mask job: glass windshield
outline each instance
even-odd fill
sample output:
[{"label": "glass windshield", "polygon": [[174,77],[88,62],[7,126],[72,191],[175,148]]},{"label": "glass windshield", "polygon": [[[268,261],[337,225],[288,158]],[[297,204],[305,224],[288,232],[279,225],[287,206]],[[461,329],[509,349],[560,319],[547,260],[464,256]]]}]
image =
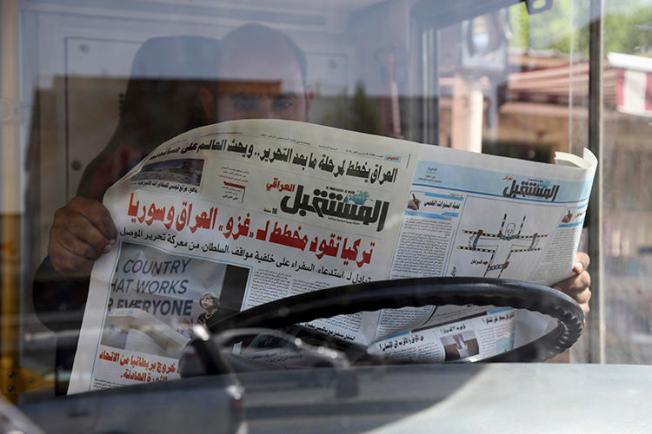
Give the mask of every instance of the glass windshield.
[{"label": "glass windshield", "polygon": [[[309,357],[308,369],[353,370],[357,364],[424,364],[491,360],[543,337],[527,360],[579,363],[601,362],[647,364],[652,361],[652,301],[647,283],[650,251],[647,135],[651,108],[650,3],[646,1],[541,0],[251,1],[180,1],[8,0],[1,3],[0,137],[2,172],[0,321],[3,395],[12,403],[46,402],[58,395],[184,380],[181,367],[203,376],[208,362],[220,375],[240,369],[265,370],[263,360],[281,372]],[[338,292],[279,304],[279,300],[346,285],[352,292],[378,281],[430,277],[450,278],[444,282],[420,282],[347,298]],[[209,335],[235,329],[240,342],[212,342]],[[427,288],[442,283],[470,298],[446,297]],[[237,313],[273,302],[273,310],[241,317]],[[516,279],[516,289],[497,279]]]}]

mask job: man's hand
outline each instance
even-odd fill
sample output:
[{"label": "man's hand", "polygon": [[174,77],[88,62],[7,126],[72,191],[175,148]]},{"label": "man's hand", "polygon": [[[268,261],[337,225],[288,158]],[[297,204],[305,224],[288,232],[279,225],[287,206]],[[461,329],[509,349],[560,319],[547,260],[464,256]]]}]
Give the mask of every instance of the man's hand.
[{"label": "man's hand", "polygon": [[99,201],[78,196],[56,211],[53,224],[50,233],[48,252],[52,265],[57,272],[64,275],[73,277],[86,277],[90,274],[94,261],[103,254],[108,252],[115,244],[117,233],[109,212]]},{"label": "man's hand", "polygon": [[589,273],[586,271],[590,262],[589,256],[583,252],[578,252],[575,258],[575,263],[573,267],[574,276],[553,285],[553,287],[557,288],[571,297],[580,305],[585,315],[590,311],[588,303],[591,297],[590,285],[591,281]]}]

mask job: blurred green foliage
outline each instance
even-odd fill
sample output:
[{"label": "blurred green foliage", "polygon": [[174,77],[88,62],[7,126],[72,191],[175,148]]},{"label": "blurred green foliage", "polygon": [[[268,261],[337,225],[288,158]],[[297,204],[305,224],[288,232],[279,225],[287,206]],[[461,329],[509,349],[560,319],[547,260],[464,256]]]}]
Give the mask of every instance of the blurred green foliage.
[{"label": "blurred green foliage", "polygon": [[[553,50],[560,53],[586,57],[588,53],[589,33],[589,1],[567,0],[556,0],[553,9],[537,15],[529,16],[524,4],[510,9],[510,21],[513,31],[511,46],[520,48],[534,50]],[[652,4],[648,1],[634,0],[614,1],[608,1],[604,15],[604,53],[615,52],[652,57]]]},{"label": "blurred green foliage", "polygon": [[364,87],[362,83],[357,83],[353,98],[348,98],[344,95],[335,101],[330,111],[325,114],[324,118],[321,122],[326,125],[371,134],[381,134],[381,128],[380,116],[377,105],[377,100],[370,99],[366,94]]}]

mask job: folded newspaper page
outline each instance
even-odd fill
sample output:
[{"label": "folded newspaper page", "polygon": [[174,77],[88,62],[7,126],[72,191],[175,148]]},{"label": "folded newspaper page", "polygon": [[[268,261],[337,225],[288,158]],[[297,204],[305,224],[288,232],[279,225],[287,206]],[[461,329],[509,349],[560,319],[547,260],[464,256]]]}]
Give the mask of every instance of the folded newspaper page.
[{"label": "folded newspaper page", "polygon": [[[292,121],[272,120],[240,120],[194,129],[162,144],[105,193],[104,203],[111,213],[119,233],[119,243],[95,263],[69,393],[179,378],[178,359],[195,325],[277,299],[329,287],[379,280],[428,276],[478,276],[520,279],[549,285],[571,276],[597,161],[587,149],[583,157],[558,153],[555,165],[472,153]],[[311,322],[310,328],[368,348],[369,352],[395,359],[421,361],[476,360],[509,350],[547,324],[524,318],[521,311],[483,306],[433,306],[360,313]]]}]

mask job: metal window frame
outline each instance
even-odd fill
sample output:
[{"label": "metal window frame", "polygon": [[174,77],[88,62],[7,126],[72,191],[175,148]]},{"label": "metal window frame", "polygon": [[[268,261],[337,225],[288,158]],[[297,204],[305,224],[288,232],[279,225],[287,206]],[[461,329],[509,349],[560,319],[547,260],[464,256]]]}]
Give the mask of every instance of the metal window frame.
[{"label": "metal window frame", "polygon": [[603,22],[604,0],[590,0],[589,51],[589,87],[588,110],[588,147],[595,155],[599,162],[594,180],[588,212],[588,252],[592,261],[590,268],[592,279],[592,291],[591,310],[586,321],[586,331],[588,338],[588,361],[594,363],[605,363],[605,317],[604,264],[602,247],[604,234],[602,222],[603,204],[603,154],[603,91],[602,87],[603,71]]},{"label": "metal window frame", "polygon": [[[20,214],[21,210],[20,195],[20,129],[17,121],[10,116],[7,121],[0,123],[0,163],[2,178],[2,185],[0,189],[0,245],[4,246],[0,253],[0,391],[4,397],[13,402],[17,400],[18,379],[16,374],[19,367],[19,325],[18,321],[20,292],[21,285],[19,264],[20,258]],[[0,39],[2,43],[0,62],[0,98],[11,106],[16,104],[20,97],[19,93],[18,46],[19,4],[18,0],[1,0],[0,5]]]}]

